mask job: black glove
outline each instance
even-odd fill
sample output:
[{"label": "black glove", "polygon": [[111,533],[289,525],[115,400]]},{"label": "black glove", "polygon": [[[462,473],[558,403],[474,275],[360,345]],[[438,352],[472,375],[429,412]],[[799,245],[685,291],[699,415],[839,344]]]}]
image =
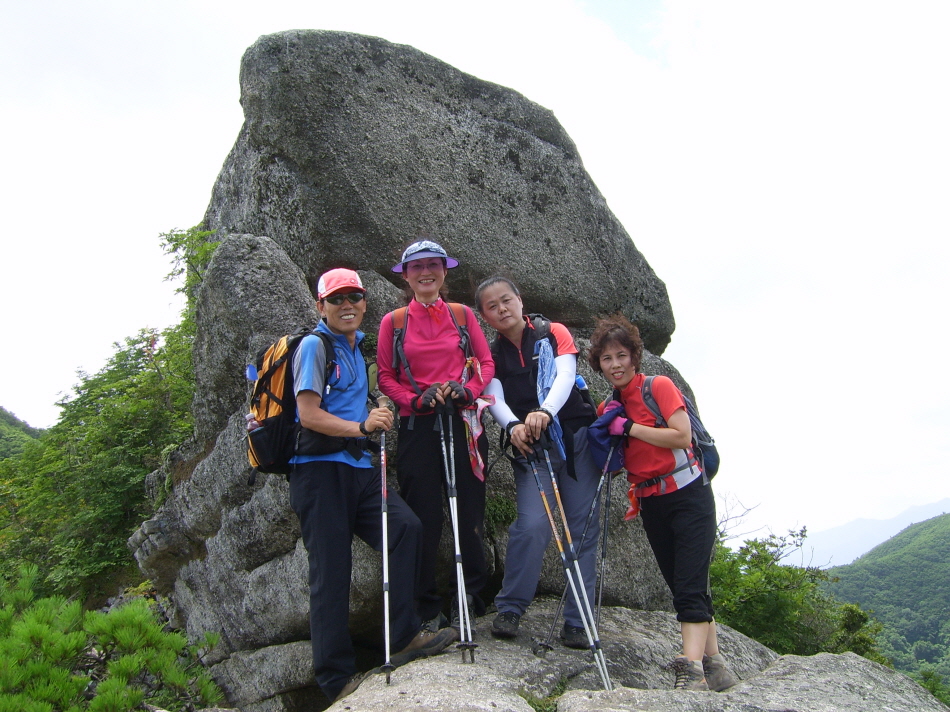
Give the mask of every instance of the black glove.
[{"label": "black glove", "polygon": [[529,462],[538,461],[545,459],[544,451],[552,448],[553,442],[547,431],[546,430],[541,433],[540,438],[531,444],[532,452],[525,457]]},{"label": "black glove", "polygon": [[412,409],[417,413],[424,413],[431,412],[434,408],[437,401],[435,398],[441,384],[436,383],[429,386],[423,394],[413,399],[412,404]]},{"label": "black glove", "polygon": [[463,406],[471,404],[474,400],[472,392],[455,381],[449,381],[445,384],[450,387],[452,393],[451,397],[456,405]]}]

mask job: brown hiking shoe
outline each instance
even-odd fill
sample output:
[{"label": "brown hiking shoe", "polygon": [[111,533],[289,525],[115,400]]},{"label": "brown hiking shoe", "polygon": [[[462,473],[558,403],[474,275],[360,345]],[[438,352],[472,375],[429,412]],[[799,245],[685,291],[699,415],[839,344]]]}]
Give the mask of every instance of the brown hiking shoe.
[{"label": "brown hiking shoe", "polygon": [[443,613],[439,612],[434,618],[424,621],[423,622],[421,627],[435,633],[448,625],[448,620]]},{"label": "brown hiking shoe", "polygon": [[674,659],[671,666],[675,674],[675,680],[674,689],[681,690],[708,691],[709,688],[705,679],[702,663],[699,661],[691,661],[685,657],[680,656]]},{"label": "brown hiking shoe", "polygon": [[703,657],[703,667],[706,680],[709,689],[717,692],[725,690],[737,684],[739,680],[728,666],[721,654]]},{"label": "brown hiking shoe", "polygon": [[336,702],[346,697],[354,692],[364,680],[368,678],[374,671],[373,670],[356,674],[351,677],[333,701]]},{"label": "brown hiking shoe", "polygon": [[424,626],[404,649],[392,656],[391,662],[394,667],[398,667],[418,658],[427,657],[439,653],[459,638],[458,631],[450,627],[443,628],[435,632]]}]

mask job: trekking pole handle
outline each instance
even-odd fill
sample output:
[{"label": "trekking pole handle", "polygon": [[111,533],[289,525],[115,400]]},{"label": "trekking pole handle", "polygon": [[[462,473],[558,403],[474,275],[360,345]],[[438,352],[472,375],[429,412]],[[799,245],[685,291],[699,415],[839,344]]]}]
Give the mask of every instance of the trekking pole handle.
[{"label": "trekking pole handle", "polygon": [[437,414],[443,414],[452,415],[455,411],[455,403],[451,398],[447,398],[444,403],[436,402],[435,410]]}]

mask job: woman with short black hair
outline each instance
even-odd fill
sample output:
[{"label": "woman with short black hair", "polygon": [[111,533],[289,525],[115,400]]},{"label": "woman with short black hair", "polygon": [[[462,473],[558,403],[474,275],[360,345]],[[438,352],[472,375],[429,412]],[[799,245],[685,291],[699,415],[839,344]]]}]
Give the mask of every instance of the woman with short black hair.
[{"label": "woman with short black hair", "polygon": [[[575,383],[578,350],[567,327],[539,316],[533,319],[526,316],[518,287],[506,277],[495,276],[480,283],[475,295],[476,308],[488,324],[498,332],[491,346],[496,373],[485,392],[496,400],[489,409],[497,423],[509,434],[513,453],[512,466],[516,484],[517,517],[510,527],[502,588],[495,599],[498,612],[491,630],[496,637],[515,638],[521,617],[535,596],[545,550],[553,534],[531,466],[526,458],[543,435],[552,437],[557,446],[548,450],[566,518],[574,539],[588,600],[593,602],[596,578],[596,549],[600,528],[596,511],[581,547],[580,539],[598,488],[599,473],[587,446],[587,428],[595,419],[594,407],[585,401]],[[590,647],[576,599],[567,597],[561,639],[565,646],[582,649]],[[541,482],[549,499],[553,500],[553,488],[546,461],[540,463]]]},{"label": "woman with short black hair", "polygon": [[643,347],[638,328],[619,315],[599,320],[592,336],[588,360],[593,369],[600,372],[614,389],[614,399],[600,406],[602,413],[618,407],[624,409],[611,423],[609,433],[624,438],[624,464],[630,482],[628,519],[641,513],[643,526],[664,579],[673,594],[673,604],[681,625],[683,652],[673,660],[677,689],[722,691],[738,682],[720,654],[709,582],[709,567],[716,535],[716,513],[712,489],[691,446],[691,427],[682,393],[667,376],[655,376],[651,389],[666,425],[661,427],[643,400],[642,389],[646,376],[640,370]]}]

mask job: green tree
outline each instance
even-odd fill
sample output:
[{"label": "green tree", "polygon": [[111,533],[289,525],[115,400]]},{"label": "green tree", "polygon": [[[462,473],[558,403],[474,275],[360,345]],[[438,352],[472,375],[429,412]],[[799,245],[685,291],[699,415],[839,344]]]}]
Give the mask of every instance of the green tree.
[{"label": "green tree", "polygon": [[216,243],[207,242],[211,233],[194,229],[163,234],[161,243],[175,264],[170,278],[185,278],[180,290],[188,299],[180,324],[161,331],[146,329],[116,345],[110,361],[96,374],[81,373],[72,394],[60,401],[60,420],[38,440],[25,443],[21,454],[0,461],[0,575],[9,579],[23,562],[42,564],[40,590],[44,593],[99,593],[121,568],[134,568],[124,542],[141,520],[149,515],[143,484],[146,476],[161,465],[164,454],[187,438],[193,429],[190,407],[193,396],[192,346],[195,330],[193,297]]},{"label": "green tree", "polygon": [[943,677],[935,670],[929,666],[922,666],[917,676],[919,683],[935,697],[945,704],[950,706],[950,688],[943,681]]},{"label": "green tree", "polygon": [[29,442],[38,438],[42,435],[43,431],[30,426],[5,409],[0,406],[0,459],[20,454]]},{"label": "green tree", "polygon": [[950,599],[950,515],[944,514],[910,526],[865,554],[851,564],[832,568],[824,588],[840,600],[851,601],[874,612],[874,616],[884,625],[881,648],[898,669],[909,674],[918,674],[927,668],[944,678],[950,675],[950,623],[947,619]]},{"label": "green tree", "polygon": [[854,604],[843,604],[822,589],[821,583],[829,577],[818,567],[801,567],[782,563],[793,553],[801,549],[806,533],[804,528],[784,536],[770,535],[762,539],[747,540],[736,552],[726,546],[722,535],[717,543],[710,574],[717,619],[783,654],[811,655],[820,652],[840,652],[851,651],[883,664],[889,664],[878,648],[877,638],[882,626]]},{"label": "green tree", "polygon": [[131,562],[124,542],[137,524],[149,515],[143,487],[144,478],[161,464],[163,450],[185,439],[193,429],[189,409],[193,388],[190,370],[190,342],[177,326],[161,333],[147,329],[115,346],[116,352],[96,375],[82,373],[72,395],[60,402],[61,417],[39,442],[28,444],[20,456],[0,461],[0,490],[5,496],[0,507],[0,553],[7,575],[22,561],[42,562],[44,590],[61,593],[72,591],[77,582],[85,594],[97,589],[100,579]]}]

